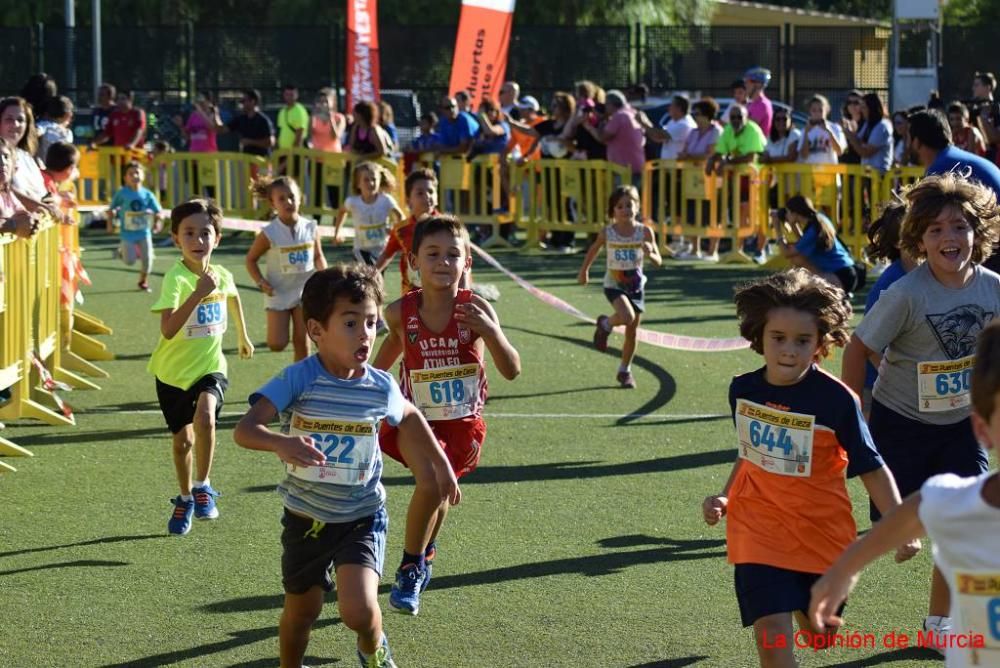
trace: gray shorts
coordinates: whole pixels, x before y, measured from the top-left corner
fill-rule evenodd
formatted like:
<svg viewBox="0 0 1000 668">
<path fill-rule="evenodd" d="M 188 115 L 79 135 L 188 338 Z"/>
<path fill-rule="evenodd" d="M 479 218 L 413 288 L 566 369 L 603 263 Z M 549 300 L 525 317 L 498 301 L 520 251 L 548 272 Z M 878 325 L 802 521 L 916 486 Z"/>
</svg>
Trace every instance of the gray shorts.
<svg viewBox="0 0 1000 668">
<path fill-rule="evenodd" d="M 152 240 L 151 236 L 147 235 L 143 240 L 137 241 L 128 241 L 123 239 L 120 246 L 121 252 L 121 256 L 126 265 L 133 266 L 138 259 L 141 263 L 141 271 L 147 274 L 151 272 L 154 255 Z"/>
<path fill-rule="evenodd" d="M 283 526 L 281 538 L 283 552 L 281 561 L 283 586 L 287 593 L 302 594 L 314 586 L 320 586 L 326 591 L 333 591 L 333 571 L 342 564 L 357 564 L 371 569 L 382 576 L 388 520 L 386 508 L 382 506 L 374 515 L 344 523 L 314 523 L 311 519 L 294 514 L 285 509 L 281 522 Z"/>
</svg>

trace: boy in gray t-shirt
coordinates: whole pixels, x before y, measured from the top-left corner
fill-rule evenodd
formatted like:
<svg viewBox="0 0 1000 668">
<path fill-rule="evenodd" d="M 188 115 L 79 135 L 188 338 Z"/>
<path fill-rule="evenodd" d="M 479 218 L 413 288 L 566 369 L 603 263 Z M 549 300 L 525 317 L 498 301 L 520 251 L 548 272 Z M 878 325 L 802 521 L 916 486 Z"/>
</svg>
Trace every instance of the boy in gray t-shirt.
<svg viewBox="0 0 1000 668">
<path fill-rule="evenodd" d="M 859 395 L 863 387 L 866 359 L 880 360 L 869 425 L 875 444 L 898 484 L 902 498 L 916 492 L 931 476 L 946 473 L 975 477 L 988 469 L 988 457 L 974 436 L 970 418 L 970 379 L 977 336 L 1000 311 L 1000 276 L 979 266 L 997 239 L 1000 218 L 994 193 L 978 183 L 950 174 L 927 177 L 906 193 L 907 209 L 900 233 L 900 249 L 913 257 L 927 260 L 888 289 L 861 322 L 844 352 L 842 378 Z M 929 608 L 923 629 L 933 634 L 946 634 L 951 630 L 949 589 L 936 567 L 931 580 Z M 873 521 L 880 518 L 874 506 L 870 509 Z"/>
</svg>

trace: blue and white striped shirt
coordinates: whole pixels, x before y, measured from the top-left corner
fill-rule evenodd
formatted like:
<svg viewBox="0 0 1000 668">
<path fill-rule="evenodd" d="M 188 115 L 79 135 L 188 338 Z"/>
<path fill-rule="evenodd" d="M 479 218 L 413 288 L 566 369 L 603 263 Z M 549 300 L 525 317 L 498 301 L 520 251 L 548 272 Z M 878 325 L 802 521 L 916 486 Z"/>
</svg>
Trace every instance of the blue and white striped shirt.
<svg viewBox="0 0 1000 668">
<path fill-rule="evenodd" d="M 281 433 L 288 435 L 294 414 L 322 420 L 338 419 L 355 422 L 371 422 L 374 430 L 375 445 L 371 466 L 365 474 L 363 484 L 340 484 L 308 480 L 289 474 L 277 488 L 283 499 L 285 507 L 294 512 L 326 523 L 344 523 L 372 515 L 385 503 L 385 492 L 381 483 L 382 459 L 377 443 L 378 425 L 384 418 L 394 427 L 402 421 L 405 402 L 396 381 L 389 373 L 366 366 L 364 374 L 359 378 L 347 380 L 335 377 L 326 371 L 317 356 L 313 355 L 286 368 L 249 397 L 251 406 L 263 397 L 268 399 L 280 413 Z M 328 453 L 328 462 L 335 460 L 338 453 Z"/>
</svg>

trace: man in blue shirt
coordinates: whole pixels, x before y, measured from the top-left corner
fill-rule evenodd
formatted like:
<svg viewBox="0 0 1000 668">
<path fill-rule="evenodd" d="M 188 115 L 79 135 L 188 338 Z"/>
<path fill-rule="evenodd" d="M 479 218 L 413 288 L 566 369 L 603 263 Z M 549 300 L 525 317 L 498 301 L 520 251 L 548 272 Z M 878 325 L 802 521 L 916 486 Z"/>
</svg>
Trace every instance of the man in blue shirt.
<svg viewBox="0 0 1000 668">
<path fill-rule="evenodd" d="M 952 142 L 951 129 L 945 116 L 936 110 L 912 113 L 908 119 L 911 145 L 920 162 L 926 169 L 925 175 L 941 174 L 951 171 L 956 171 L 978 181 L 995 192 L 1000 199 L 1000 169 L 991 161 L 956 147 Z"/>
<path fill-rule="evenodd" d="M 462 155 L 468 153 L 479 130 L 479 124 L 471 114 L 460 113 L 455 97 L 444 97 L 441 102 L 440 111 L 441 115 L 438 123 L 437 132 L 439 143 L 433 148 L 437 153 Z"/>
<path fill-rule="evenodd" d="M 921 165 L 926 167 L 925 176 L 954 171 L 980 183 L 991 190 L 1000 198 L 1000 169 L 993 162 L 969 152 L 960 149 L 953 145 L 949 123 L 943 114 L 935 110 L 928 110 L 910 114 L 908 118 L 911 146 Z M 983 263 L 984 267 L 996 272 L 1000 272 L 1000 250 L 994 246 L 993 254 Z"/>
</svg>

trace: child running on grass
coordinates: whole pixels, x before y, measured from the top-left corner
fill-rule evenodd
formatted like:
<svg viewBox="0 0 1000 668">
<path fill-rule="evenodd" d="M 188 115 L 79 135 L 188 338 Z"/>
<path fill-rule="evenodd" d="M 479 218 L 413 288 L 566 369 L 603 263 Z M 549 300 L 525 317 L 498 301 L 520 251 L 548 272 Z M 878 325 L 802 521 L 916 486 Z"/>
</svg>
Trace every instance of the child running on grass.
<svg viewBox="0 0 1000 668">
<path fill-rule="evenodd" d="M 340 245 L 343 241 L 340 231 L 346 217 L 350 214 L 354 230 L 353 251 L 355 259 L 373 267 L 386 248 L 389 231 L 403 222 L 403 214 L 391 193 L 396 190 L 396 182 L 392 176 L 384 167 L 372 162 L 363 162 L 355 168 L 352 179 L 352 189 L 354 193 L 346 199 L 336 218 L 334 243 Z"/>
<path fill-rule="evenodd" d="M 363 668 L 395 667 L 384 631 L 376 593 L 383 568 L 387 524 L 378 431 L 380 421 L 396 425 L 400 433 L 399 446 L 411 463 L 417 485 L 410 513 L 427 523 L 442 502 L 459 503 L 458 484 L 422 415 L 403 397 L 393 376 L 368 365 L 383 296 L 381 276 L 371 268 L 360 264 L 317 271 L 305 285 L 302 302 L 309 334 L 317 346 L 317 354 L 291 365 L 249 397 L 251 407 L 235 428 L 234 439 L 244 448 L 274 452 L 286 465 L 288 475 L 278 488 L 284 500 L 282 573 L 285 601 L 279 627 L 280 661 L 281 668 L 301 668 L 312 627 L 322 611 L 324 593 L 333 590 L 335 576 L 339 612 L 344 625 L 356 632 L 358 659 Z M 280 434 L 266 426 L 279 417 Z"/>
<path fill-rule="evenodd" d="M 156 196 L 142 185 L 145 177 L 145 170 L 142 164 L 137 161 L 131 161 L 125 166 L 124 185 L 113 197 L 110 208 L 119 223 L 121 244 L 116 254 L 129 266 L 134 265 L 137 259 L 141 262 L 138 289 L 149 292 L 148 276 L 151 271 L 154 258 L 152 234 L 159 232 L 162 226 L 161 214 L 162 210 Z M 109 214 L 108 222 L 109 232 L 112 231 L 112 219 Z"/>
<path fill-rule="evenodd" d="M 980 266 L 997 239 L 999 215 L 995 193 L 981 185 L 950 173 L 925 178 L 905 194 L 908 206 L 900 234 L 900 249 L 912 257 L 927 259 L 885 291 L 857 328 L 844 353 L 842 375 L 846 384 L 858 392 L 863 384 L 866 359 L 880 359 L 869 424 L 880 452 L 905 497 L 917 491 L 931 476 L 946 473 L 972 477 L 988 471 L 988 457 L 972 430 L 969 379 L 974 362 L 975 338 L 1000 311 L 1000 276 Z M 933 568 L 927 617 L 923 621 L 923 630 L 947 635 L 951 631 L 949 590 L 941 569 Z M 870 509 L 873 520 L 879 517 L 878 507 Z"/>
<path fill-rule="evenodd" d="M 374 367 L 388 370 L 402 354 L 400 374 L 403 393 L 427 418 L 457 477 L 462 477 L 477 468 L 487 429 L 481 413 L 487 394 L 484 353 L 488 349 L 499 372 L 510 381 L 520 374 L 520 356 L 504 335 L 496 313 L 487 301 L 459 285 L 471 264 L 469 234 L 461 222 L 453 216 L 441 215 L 423 219 L 416 227 L 410 262 L 418 269 L 423 288 L 411 291 L 386 308 L 385 318 L 390 330 L 376 357 Z M 416 490 L 407 523 L 403 556 L 389 597 L 391 607 L 415 616 L 419 609 L 419 596 L 430 581 L 437 539 L 450 505 L 443 502 L 432 521 L 425 524 L 413 511 L 424 503 Z M 379 437 L 384 453 L 408 466 L 408 457 L 399 447 L 399 431 L 385 424 Z"/>
<path fill-rule="evenodd" d="M 765 359 L 765 367 L 733 378 L 728 395 L 738 437 L 738 458 L 722 493 L 703 500 L 704 520 L 712 526 L 726 515 L 728 561 L 735 565 L 735 586 L 743 626 L 753 626 L 761 666 L 794 666 L 793 614 L 802 631 L 820 633 L 803 616 L 809 605 L 810 587 L 857 535 L 844 477 L 858 476 L 880 509 L 887 511 L 901 502 L 892 475 L 882 462 L 864 422 L 857 397 L 837 379 L 817 366 L 832 346 L 845 344 L 851 312 L 843 291 L 801 267 L 750 283 L 737 290 L 735 299 L 741 333 Z M 896 560 L 909 559 L 919 548 L 919 541 L 900 546 Z"/>
<path fill-rule="evenodd" d="M 419 168 L 408 174 L 404 183 L 404 190 L 410 215 L 405 222 L 392 230 L 386 246 L 374 264 L 379 271 L 384 271 L 394 256 L 400 254 L 399 267 L 401 278 L 401 296 L 420 286 L 420 278 L 416 268 L 411 265 L 411 251 L 414 232 L 418 221 L 429 215 L 437 215 L 437 193 L 438 181 L 434 171 L 428 168 Z"/>
<path fill-rule="evenodd" d="M 867 233 L 870 243 L 868 247 L 868 257 L 873 261 L 883 260 L 890 263 L 880 275 L 868 295 L 865 306 L 866 314 L 872 309 L 883 292 L 917 266 L 918 261 L 899 249 L 899 241 L 901 224 L 906 212 L 905 203 L 893 201 L 885 206 L 880 215 L 872 224 Z M 866 361 L 866 374 L 862 402 L 863 412 L 866 417 L 870 414 L 872 398 L 872 389 L 878 374 L 877 370 L 870 361 Z"/>
<path fill-rule="evenodd" d="M 1000 473 L 994 471 L 970 477 L 947 474 L 932 477 L 846 551 L 813 586 L 809 615 L 814 627 L 835 629 L 843 624 L 837 610 L 853 588 L 862 569 L 895 545 L 927 535 L 933 539 L 933 560 L 951 589 L 951 606 L 948 616 L 953 620 L 952 637 L 930 638 L 932 644 L 942 639 L 948 668 L 1000 664 L 1000 533 Z M 995 450 L 1000 444 L 1000 323 L 993 321 L 979 336 L 971 380 L 972 428 L 980 443 Z"/>
<path fill-rule="evenodd" d="M 256 237 L 246 256 L 246 267 L 251 278 L 265 295 L 265 306 L 267 313 L 267 343 L 270 350 L 277 352 L 285 350 L 289 341 L 289 324 L 295 361 L 303 359 L 310 353 L 301 303 L 303 287 L 315 270 L 327 268 L 321 245 L 316 221 L 300 216 L 301 192 L 294 179 L 284 176 L 274 178 L 262 175 L 253 180 L 253 191 L 256 196 L 269 202 L 275 215 Z M 257 263 L 263 255 L 266 260 L 266 276 L 261 273 Z"/>
<path fill-rule="evenodd" d="M 625 337 L 617 379 L 623 388 L 632 389 L 637 385 L 630 367 L 635 353 L 637 332 L 644 308 L 644 288 L 647 278 L 642 271 L 646 256 L 656 266 L 660 266 L 662 261 L 653 229 L 643 225 L 640 219 L 640 201 L 637 189 L 632 186 L 619 186 L 612 192 L 607 213 L 613 222 L 602 230 L 587 252 L 578 275 L 578 281 L 582 286 L 589 283 L 589 270 L 600 251 L 605 250 L 607 257 L 607 268 L 603 283 L 605 296 L 615 309 L 611 317 L 604 315 L 598 316 L 593 345 L 601 352 L 606 351 L 609 334 L 616 325 L 625 326 Z"/>
<path fill-rule="evenodd" d="M 182 535 L 190 531 L 192 516 L 201 520 L 215 519 L 219 515 L 215 499 L 219 494 L 212 487 L 209 480 L 216 441 L 216 423 L 221 412 L 228 383 L 226 360 L 222 350 L 222 341 L 230 315 L 235 322 L 238 335 L 238 351 L 242 360 L 251 358 L 255 349 L 247 334 L 241 302 L 231 273 L 222 266 L 211 264 L 212 253 L 219 243 L 223 213 L 212 200 L 192 199 L 171 210 L 171 236 L 183 255 L 164 275 L 160 296 L 150 310 L 160 314 L 160 338 L 148 364 L 148 371 L 156 377 L 156 390 L 161 410 L 173 437 L 173 458 L 181 495 L 172 500 L 174 509 L 168 524 L 168 533 Z M 192 482 L 192 447 L 195 455 L 195 478 Z"/>
</svg>

